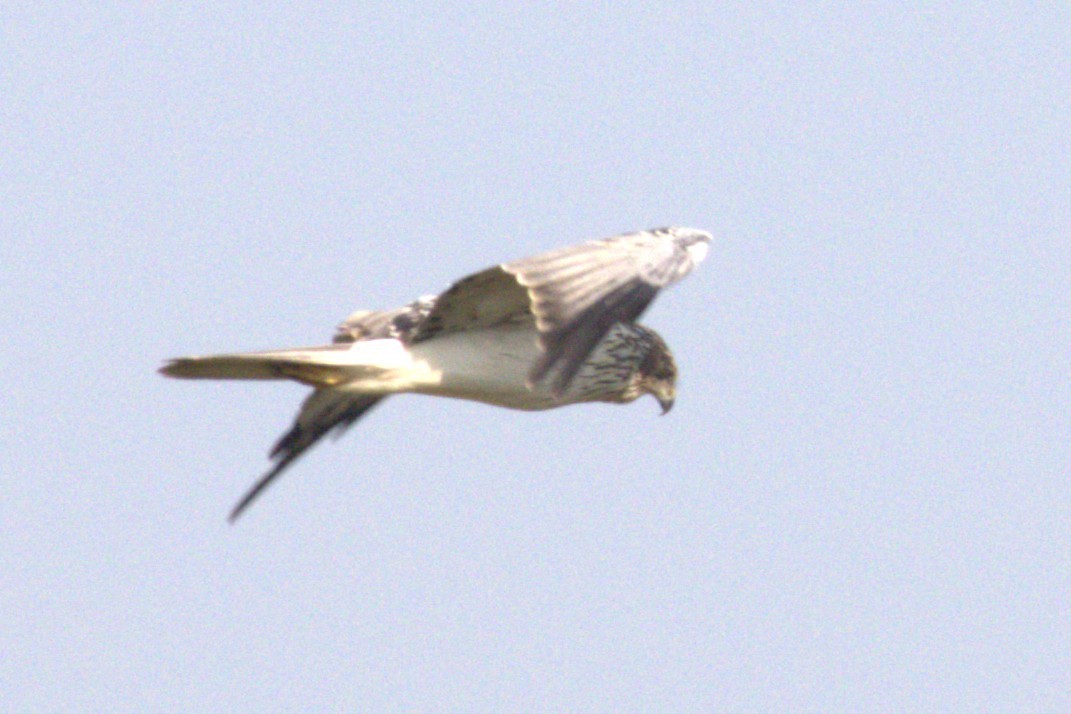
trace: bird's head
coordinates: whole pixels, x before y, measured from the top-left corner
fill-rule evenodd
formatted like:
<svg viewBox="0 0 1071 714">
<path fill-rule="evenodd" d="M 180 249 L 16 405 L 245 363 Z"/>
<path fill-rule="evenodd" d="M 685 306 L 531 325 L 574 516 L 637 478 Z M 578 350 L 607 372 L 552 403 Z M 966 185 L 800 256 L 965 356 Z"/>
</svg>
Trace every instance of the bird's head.
<svg viewBox="0 0 1071 714">
<path fill-rule="evenodd" d="M 652 330 L 645 328 L 644 332 L 649 341 L 647 351 L 640 363 L 633 378 L 637 396 L 644 394 L 652 394 L 662 407 L 662 414 L 668 413 L 673 406 L 676 394 L 677 369 L 673 356 L 665 342 Z"/>
</svg>

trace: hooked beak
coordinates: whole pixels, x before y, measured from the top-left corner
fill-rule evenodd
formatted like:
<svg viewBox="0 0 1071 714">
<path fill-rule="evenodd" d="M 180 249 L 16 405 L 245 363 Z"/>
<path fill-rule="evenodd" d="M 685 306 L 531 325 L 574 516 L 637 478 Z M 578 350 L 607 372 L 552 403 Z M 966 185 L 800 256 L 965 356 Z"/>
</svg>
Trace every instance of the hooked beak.
<svg viewBox="0 0 1071 714">
<path fill-rule="evenodd" d="M 647 378 L 641 384 L 642 392 L 649 394 L 657 400 L 662 409 L 662 415 L 667 414 L 672 408 L 675 402 L 676 392 L 675 386 L 671 380 L 666 380 Z"/>
<path fill-rule="evenodd" d="M 654 395 L 662 408 L 662 415 L 667 414 L 673 407 L 675 400 L 675 394 L 671 391 L 668 390 Z"/>
</svg>

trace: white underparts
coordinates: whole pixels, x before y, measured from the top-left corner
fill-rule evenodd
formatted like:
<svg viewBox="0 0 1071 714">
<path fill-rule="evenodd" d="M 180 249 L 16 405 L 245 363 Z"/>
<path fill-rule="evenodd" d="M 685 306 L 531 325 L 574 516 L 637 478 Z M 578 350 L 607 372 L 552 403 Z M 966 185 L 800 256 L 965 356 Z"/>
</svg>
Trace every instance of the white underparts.
<svg viewBox="0 0 1071 714">
<path fill-rule="evenodd" d="M 529 389 L 526 382 L 529 369 L 540 353 L 533 330 L 526 326 L 442 334 L 431 340 L 407 347 L 397 340 L 388 339 L 357 342 L 348 352 L 353 377 L 337 388 L 347 391 L 382 394 L 409 392 L 479 401 L 504 407 L 528 410 L 546 409 L 561 404 L 545 391 Z"/>
</svg>

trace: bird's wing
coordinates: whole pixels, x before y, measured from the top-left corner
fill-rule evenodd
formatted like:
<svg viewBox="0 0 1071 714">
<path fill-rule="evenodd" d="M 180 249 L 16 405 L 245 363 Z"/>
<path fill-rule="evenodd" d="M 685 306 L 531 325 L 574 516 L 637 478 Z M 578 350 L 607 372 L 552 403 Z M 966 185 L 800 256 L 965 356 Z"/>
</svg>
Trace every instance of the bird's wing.
<svg viewBox="0 0 1071 714">
<path fill-rule="evenodd" d="M 415 343 L 425 341 L 442 334 L 463 331 L 486 329 L 520 320 L 532 321 L 528 292 L 516 279 L 501 266 L 496 266 L 468 276 L 456 282 L 435 299 L 433 307 L 408 341 Z"/>
<path fill-rule="evenodd" d="M 705 256 L 711 235 L 695 229 L 671 227 L 627 234 L 561 249 L 503 265 L 528 290 L 543 352 L 528 376 L 532 383 L 547 381 L 555 394 L 562 393 L 591 352 L 615 323 L 631 323 L 643 312 L 660 290 L 686 276 Z"/>
<path fill-rule="evenodd" d="M 408 343 L 418 328 L 426 319 L 438 300 L 437 296 L 424 296 L 404 306 L 392 310 L 376 311 L 356 311 L 337 326 L 333 342 L 338 343 L 351 343 L 364 340 L 390 338 L 398 339 Z"/>
<path fill-rule="evenodd" d="M 267 487 L 291 464 L 329 432 L 334 432 L 337 438 L 385 397 L 349 393 L 327 388 L 317 388 L 303 403 L 291 429 L 282 436 L 270 452 L 270 456 L 276 463 L 246 493 L 233 509 L 229 517 L 233 523 Z M 333 342 L 338 343 L 351 343 L 365 340 L 391 338 L 405 339 L 423 320 L 434 303 L 434 298 L 422 298 L 400 308 L 383 311 L 360 311 L 352 314 L 337 327 Z"/>
<path fill-rule="evenodd" d="M 318 388 L 304 401 L 292 428 L 280 438 L 269 455 L 277 463 L 253 485 L 231 511 L 229 519 L 233 523 L 271 483 L 291 464 L 325 435 L 333 430 L 338 437 L 351 425 L 371 410 L 383 398 L 378 396 L 350 395 L 325 388 Z"/>
<path fill-rule="evenodd" d="M 588 356 L 615 323 L 634 321 L 652 301 L 659 290 L 686 276 L 704 257 L 711 237 L 707 232 L 685 228 L 664 228 L 628 234 L 568 247 L 491 268 L 462 279 L 442 294 L 414 335 L 413 342 L 428 339 L 445 332 L 487 328 L 513 319 L 534 319 L 543 353 L 530 370 L 529 381 L 532 385 L 546 383 L 557 396 L 562 394 Z"/>
</svg>

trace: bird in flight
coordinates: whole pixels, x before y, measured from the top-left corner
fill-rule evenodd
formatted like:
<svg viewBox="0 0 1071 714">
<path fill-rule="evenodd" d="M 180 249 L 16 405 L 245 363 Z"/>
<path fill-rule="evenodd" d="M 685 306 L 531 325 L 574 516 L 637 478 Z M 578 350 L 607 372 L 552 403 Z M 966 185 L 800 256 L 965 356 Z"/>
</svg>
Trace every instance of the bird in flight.
<svg viewBox="0 0 1071 714">
<path fill-rule="evenodd" d="M 297 458 L 333 429 L 340 434 L 390 394 L 413 393 L 466 399 L 518 410 L 543 410 L 584 402 L 628 403 L 650 393 L 667 413 L 674 403 L 677 369 L 669 348 L 656 332 L 634 322 L 662 289 L 684 277 L 706 256 L 711 234 L 691 228 L 668 227 L 596 240 L 488 268 L 457 281 L 444 292 L 392 310 L 355 312 L 338 326 L 332 345 L 171 359 L 159 370 L 166 376 L 191 379 L 294 380 L 312 387 L 290 430 L 281 437 L 269 454 L 275 463 L 238 502 L 228 518 L 233 522 Z"/>
</svg>

